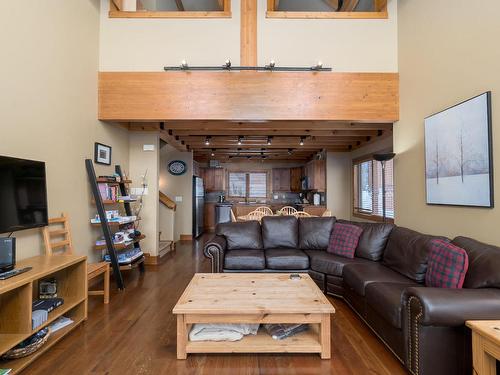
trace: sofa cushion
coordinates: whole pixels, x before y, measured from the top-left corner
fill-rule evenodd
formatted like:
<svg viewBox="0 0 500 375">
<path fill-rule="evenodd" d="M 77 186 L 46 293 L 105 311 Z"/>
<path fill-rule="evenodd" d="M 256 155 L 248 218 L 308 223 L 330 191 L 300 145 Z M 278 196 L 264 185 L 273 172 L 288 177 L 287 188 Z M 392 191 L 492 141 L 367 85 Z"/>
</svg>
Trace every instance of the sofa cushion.
<svg viewBox="0 0 500 375">
<path fill-rule="evenodd" d="M 234 250 L 226 252 L 224 262 L 224 268 L 230 270 L 262 270 L 266 268 L 264 250 L 258 250 L 248 249 L 246 250 Z"/>
<path fill-rule="evenodd" d="M 363 230 L 358 226 L 346 224 L 336 223 L 332 231 L 329 244 L 327 251 L 336 255 L 348 258 L 354 258 L 354 254 L 359 241 L 359 238 Z"/>
<path fill-rule="evenodd" d="M 312 217 L 310 218 L 299 218 L 298 222 L 299 224 L 299 248 L 302 249 L 327 250 L 331 233 L 336 220 L 334 217 Z"/>
<path fill-rule="evenodd" d="M 415 285 L 415 283 L 407 283 L 374 282 L 367 285 L 366 290 L 366 300 L 368 305 L 379 314 L 394 327 L 400 329 L 402 328 L 402 311 L 404 306 L 403 299 L 403 293 L 406 288 Z"/>
<path fill-rule="evenodd" d="M 265 249 L 286 248 L 291 248 L 295 249 L 298 248 L 298 220 L 292 216 L 267 216 L 262 218 L 262 235 L 264 247 Z"/>
<path fill-rule="evenodd" d="M 492 245 L 486 244 L 470 238 L 464 237 L 457 237 L 451 242 L 454 244 L 464 249 L 468 253 L 469 267 L 463 285 L 464 288 L 500 288 L 500 248 Z"/>
<path fill-rule="evenodd" d="M 424 282 L 427 268 L 429 249 L 429 242 L 433 239 L 442 239 L 448 242 L 447 238 L 427 235 L 402 227 L 395 227 L 391 232 L 383 258 L 383 264 L 407 277 L 420 283 Z"/>
<path fill-rule="evenodd" d="M 216 234 L 225 237 L 227 242 L 227 250 L 250 249 L 259 250 L 263 248 L 260 224 L 256 221 L 249 221 L 247 222 L 237 222 L 218 224 L 216 230 Z"/>
<path fill-rule="evenodd" d="M 450 288 L 461 289 L 463 285 L 468 266 L 468 256 L 465 250 L 450 243 L 439 240 L 432 240 L 430 243 L 430 250 L 427 273 L 425 279 L 425 285 L 429 287 Z"/>
<path fill-rule="evenodd" d="M 281 270 L 304 270 L 309 268 L 309 258 L 303 251 L 295 249 L 266 249 L 265 252 L 266 265 L 268 269 Z"/>
<path fill-rule="evenodd" d="M 355 225 L 363 229 L 363 231 L 361 235 L 356 249 L 355 256 L 373 261 L 379 261 L 382 259 L 389 237 L 394 226 L 393 224 L 383 223 L 374 223 L 356 222 L 343 220 L 339 220 L 338 222 Z"/>
<path fill-rule="evenodd" d="M 397 272 L 390 269 L 379 263 L 371 262 L 370 263 L 354 264 L 345 265 L 343 272 L 343 277 L 345 285 L 356 292 L 359 296 L 365 296 L 365 292 L 366 286 L 374 282 L 388 282 L 397 283 L 412 284 L 412 280 L 404 276 Z M 415 283 L 414 284 L 416 286 L 419 284 Z"/>
<path fill-rule="evenodd" d="M 349 264 L 368 263 L 369 261 L 363 259 L 357 258 L 350 259 L 332 254 L 322 250 L 305 250 L 305 253 L 309 256 L 310 260 L 310 268 L 315 271 L 334 276 L 342 277 L 343 273 L 343 269 L 345 265 Z"/>
</svg>

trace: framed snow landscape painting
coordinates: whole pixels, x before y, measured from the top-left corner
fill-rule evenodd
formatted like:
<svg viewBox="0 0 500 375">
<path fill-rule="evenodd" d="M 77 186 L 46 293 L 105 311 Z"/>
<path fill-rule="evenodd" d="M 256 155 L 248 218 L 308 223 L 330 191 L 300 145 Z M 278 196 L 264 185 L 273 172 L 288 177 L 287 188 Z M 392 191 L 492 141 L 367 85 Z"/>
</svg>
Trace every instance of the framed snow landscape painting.
<svg viewBox="0 0 500 375">
<path fill-rule="evenodd" d="M 491 93 L 487 92 L 429 117 L 425 119 L 425 163 L 427 204 L 484 207 L 493 207 L 493 180 L 491 118 Z"/>
</svg>

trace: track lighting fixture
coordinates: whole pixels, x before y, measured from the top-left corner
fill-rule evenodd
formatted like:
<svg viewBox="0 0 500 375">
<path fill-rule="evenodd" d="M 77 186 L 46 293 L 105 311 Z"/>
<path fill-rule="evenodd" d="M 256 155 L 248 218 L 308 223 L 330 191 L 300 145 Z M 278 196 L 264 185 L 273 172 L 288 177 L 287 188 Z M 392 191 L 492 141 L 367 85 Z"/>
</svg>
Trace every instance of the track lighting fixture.
<svg viewBox="0 0 500 375">
<path fill-rule="evenodd" d="M 215 155 L 215 153 L 216 149 L 212 149 L 211 156 L 214 157 Z"/>
<path fill-rule="evenodd" d="M 211 137 L 209 136 L 208 135 L 205 139 L 205 144 L 206 146 L 210 145 L 210 141 Z"/>
<path fill-rule="evenodd" d="M 300 140 L 299 145 L 301 146 L 305 145 L 304 144 L 305 137 L 301 137 Z"/>
<path fill-rule="evenodd" d="M 268 136 L 267 141 L 267 145 L 271 145 L 272 143 L 272 137 L 270 136 Z"/>
<path fill-rule="evenodd" d="M 239 136 L 238 139 L 238 143 L 237 141 L 238 145 L 242 145 L 243 139 L 244 137 L 243 136 Z"/>
<path fill-rule="evenodd" d="M 265 66 L 265 69 L 268 70 L 273 70 L 275 68 L 276 64 L 274 60 L 271 60 L 268 65 Z"/>
<path fill-rule="evenodd" d="M 272 60 L 266 66 L 232 66 L 231 60 L 227 59 L 222 65 L 212 66 L 189 66 L 186 60 L 182 60 L 180 65 L 176 66 L 165 66 L 164 71 L 281 71 L 304 72 L 309 72 L 313 71 L 320 72 L 331 72 L 333 68 L 323 67 L 323 64 L 320 60 L 315 66 L 299 67 L 288 67 L 276 66 L 276 62 Z"/>
<path fill-rule="evenodd" d="M 288 155 L 292 155 L 293 151 L 294 150 L 290 148 L 289 150 L 288 148 Z"/>
<path fill-rule="evenodd" d="M 323 67 L 323 63 L 320 61 L 318 61 L 318 63 L 310 69 L 318 71 L 322 69 Z"/>
</svg>

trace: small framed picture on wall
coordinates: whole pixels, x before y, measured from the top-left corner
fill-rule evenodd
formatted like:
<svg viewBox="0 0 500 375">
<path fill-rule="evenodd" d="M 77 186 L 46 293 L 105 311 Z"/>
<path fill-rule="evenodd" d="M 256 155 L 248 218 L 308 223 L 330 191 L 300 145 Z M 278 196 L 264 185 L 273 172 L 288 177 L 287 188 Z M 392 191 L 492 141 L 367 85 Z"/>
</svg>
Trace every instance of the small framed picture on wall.
<svg viewBox="0 0 500 375">
<path fill-rule="evenodd" d="M 109 146 L 99 143 L 95 142 L 94 155 L 94 159 L 95 163 L 107 165 L 111 165 L 111 154 L 112 150 L 111 146 Z"/>
</svg>

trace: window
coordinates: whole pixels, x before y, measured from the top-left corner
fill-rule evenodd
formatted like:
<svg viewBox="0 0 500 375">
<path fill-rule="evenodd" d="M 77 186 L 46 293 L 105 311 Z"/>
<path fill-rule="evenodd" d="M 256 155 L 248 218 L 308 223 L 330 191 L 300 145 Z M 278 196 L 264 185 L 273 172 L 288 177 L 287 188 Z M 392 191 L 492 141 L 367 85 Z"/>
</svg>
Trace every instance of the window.
<svg viewBox="0 0 500 375">
<path fill-rule="evenodd" d="M 231 17 L 231 0 L 206 0 L 202 1 L 196 0 L 110 0 L 110 8 L 109 17 L 114 18 L 220 18 Z"/>
<path fill-rule="evenodd" d="M 229 183 L 228 194 L 230 197 L 243 198 L 267 198 L 267 180 L 268 176 L 266 172 L 229 172 L 228 177 Z"/>
<path fill-rule="evenodd" d="M 278 0 L 268 0 L 268 6 L 267 17 L 272 18 L 347 18 L 351 19 L 356 18 L 388 18 L 387 7 L 387 0 Z"/>
<path fill-rule="evenodd" d="M 356 216 L 374 220 L 380 220 L 383 216 L 383 195 L 382 166 L 381 162 L 375 161 L 371 157 L 361 159 L 354 162 L 353 167 L 353 188 L 354 186 L 353 214 Z M 385 162 L 385 173 L 386 217 L 389 219 L 394 219 L 394 197 L 393 160 Z"/>
</svg>

